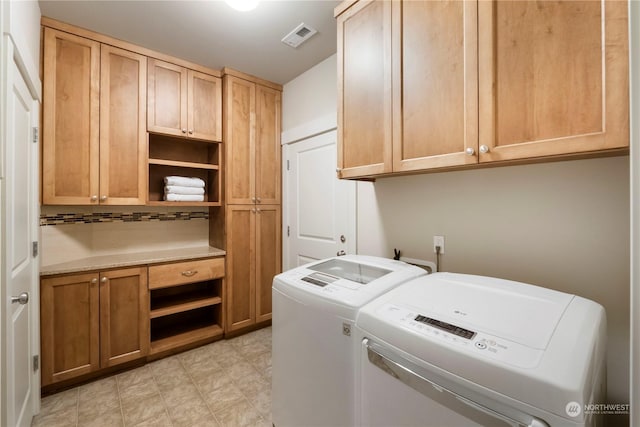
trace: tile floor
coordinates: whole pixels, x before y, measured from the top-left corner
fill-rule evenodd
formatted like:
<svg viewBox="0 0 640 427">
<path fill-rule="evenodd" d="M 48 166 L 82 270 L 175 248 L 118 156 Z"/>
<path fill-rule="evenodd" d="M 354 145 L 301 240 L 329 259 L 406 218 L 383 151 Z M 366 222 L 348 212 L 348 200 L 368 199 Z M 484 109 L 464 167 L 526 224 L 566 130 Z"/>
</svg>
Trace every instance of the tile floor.
<svg viewBox="0 0 640 427">
<path fill-rule="evenodd" d="M 33 421 L 32 426 L 56 427 L 61 426 L 126 426 L 190 427 L 205 426 L 271 426 L 271 326 L 228 340 L 224 340 L 147 364 L 141 367 L 46 397 L 42 401 L 41 412 Z"/>
</svg>

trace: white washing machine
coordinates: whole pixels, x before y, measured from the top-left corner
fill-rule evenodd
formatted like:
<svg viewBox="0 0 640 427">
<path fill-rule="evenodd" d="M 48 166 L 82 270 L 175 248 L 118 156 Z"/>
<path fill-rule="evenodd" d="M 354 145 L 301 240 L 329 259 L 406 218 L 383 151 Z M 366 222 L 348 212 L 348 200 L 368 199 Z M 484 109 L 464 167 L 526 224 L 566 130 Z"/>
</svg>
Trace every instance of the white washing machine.
<svg viewBox="0 0 640 427">
<path fill-rule="evenodd" d="M 446 273 L 436 273 L 410 281 L 361 308 L 354 333 L 362 340 L 356 385 L 357 424 L 367 426 L 563 426 L 593 426 L 602 424 L 602 418 L 589 412 L 589 403 L 605 403 L 605 374 L 606 318 L 602 306 L 584 298 L 530 285 L 486 277 Z"/>
<path fill-rule="evenodd" d="M 360 307 L 389 290 L 411 279 L 427 273 L 423 269 L 403 262 L 367 256 L 347 255 L 308 264 L 285 272 L 275 277 L 273 285 L 272 350 L 272 420 L 275 427 L 300 426 L 353 426 L 355 421 L 355 368 L 359 343 L 352 335 L 351 330 Z"/>
</svg>

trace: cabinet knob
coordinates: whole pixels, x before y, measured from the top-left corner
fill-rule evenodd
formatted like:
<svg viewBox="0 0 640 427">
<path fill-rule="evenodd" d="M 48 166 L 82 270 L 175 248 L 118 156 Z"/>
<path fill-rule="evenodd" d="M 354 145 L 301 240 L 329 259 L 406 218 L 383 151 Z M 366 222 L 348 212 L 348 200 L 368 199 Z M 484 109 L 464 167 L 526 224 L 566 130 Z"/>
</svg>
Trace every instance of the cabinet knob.
<svg viewBox="0 0 640 427">
<path fill-rule="evenodd" d="M 465 151 L 466 155 L 472 156 L 476 153 L 475 152 L 474 148 L 470 147 L 467 147 Z"/>
<path fill-rule="evenodd" d="M 188 133 L 191 134 L 195 133 L 194 132 L 193 129 L 189 129 Z"/>
<path fill-rule="evenodd" d="M 259 197 L 255 200 L 257 200 L 257 203 L 261 203 L 261 198 Z"/>
<path fill-rule="evenodd" d="M 106 283 L 108 280 L 108 278 L 106 277 L 102 277 L 100 280 L 101 283 Z"/>
<path fill-rule="evenodd" d="M 261 213 L 261 209 L 257 208 L 259 209 L 256 209 L 257 214 L 258 213 Z"/>
<path fill-rule="evenodd" d="M 97 278 L 93 278 L 91 281 L 91 284 L 96 284 L 98 283 L 98 279 Z"/>
<path fill-rule="evenodd" d="M 255 208 L 251 210 L 252 213 L 256 213 L 256 209 Z"/>
<path fill-rule="evenodd" d="M 92 195 L 90 198 L 91 201 L 94 202 L 98 200 L 98 196 L 96 195 Z"/>
<path fill-rule="evenodd" d="M 256 201 L 256 197 L 252 197 L 252 202 L 255 203 Z"/>
<path fill-rule="evenodd" d="M 104 195 L 100 197 L 100 201 L 103 202 L 107 200 L 107 196 L 105 195 Z"/>
<path fill-rule="evenodd" d="M 187 133 L 187 129 L 183 128 L 182 130 L 181 128 L 182 133 L 185 134 Z"/>
<path fill-rule="evenodd" d="M 488 153 L 490 150 L 488 146 L 486 145 L 482 145 L 479 147 L 479 151 L 482 153 Z"/>
</svg>

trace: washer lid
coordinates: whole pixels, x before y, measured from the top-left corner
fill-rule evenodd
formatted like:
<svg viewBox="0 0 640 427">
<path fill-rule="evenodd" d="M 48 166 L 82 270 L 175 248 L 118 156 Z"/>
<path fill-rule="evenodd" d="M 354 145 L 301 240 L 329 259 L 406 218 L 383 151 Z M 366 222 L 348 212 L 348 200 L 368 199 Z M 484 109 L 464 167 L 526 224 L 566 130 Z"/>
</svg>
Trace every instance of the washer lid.
<svg viewBox="0 0 640 427">
<path fill-rule="evenodd" d="M 393 291 L 389 302 L 411 308 L 421 315 L 458 326 L 477 333 L 485 333 L 533 348 L 545 350 L 556 327 L 573 296 L 548 289 L 516 282 L 486 277 L 448 273 L 437 273 L 417 278 Z"/>
</svg>

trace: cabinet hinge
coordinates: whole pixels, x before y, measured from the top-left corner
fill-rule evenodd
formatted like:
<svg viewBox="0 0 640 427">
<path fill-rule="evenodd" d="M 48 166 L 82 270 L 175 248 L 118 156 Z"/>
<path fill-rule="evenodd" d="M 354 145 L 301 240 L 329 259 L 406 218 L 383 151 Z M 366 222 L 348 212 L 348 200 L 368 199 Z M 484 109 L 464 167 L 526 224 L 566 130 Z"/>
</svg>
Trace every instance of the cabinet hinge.
<svg viewBox="0 0 640 427">
<path fill-rule="evenodd" d="M 39 355 L 34 355 L 33 358 L 33 371 L 36 372 L 39 370 Z"/>
<path fill-rule="evenodd" d="M 290 226 L 287 226 L 287 237 L 291 236 L 290 235 Z"/>
<path fill-rule="evenodd" d="M 33 137 L 32 142 L 37 144 L 39 140 L 39 129 L 38 127 L 34 127 L 32 128 L 33 132 Z"/>
<path fill-rule="evenodd" d="M 32 255 L 34 258 L 38 256 L 39 248 L 38 242 L 37 241 L 33 241 L 35 242 L 32 242 Z"/>
<path fill-rule="evenodd" d="M 291 161 L 287 160 L 287 170 L 290 170 L 290 162 Z"/>
</svg>

